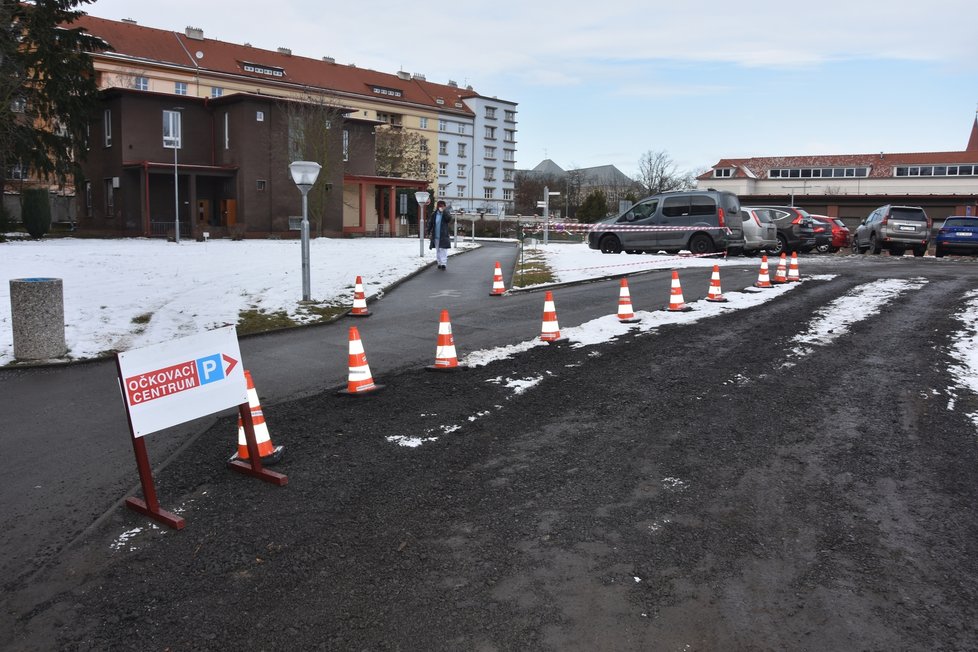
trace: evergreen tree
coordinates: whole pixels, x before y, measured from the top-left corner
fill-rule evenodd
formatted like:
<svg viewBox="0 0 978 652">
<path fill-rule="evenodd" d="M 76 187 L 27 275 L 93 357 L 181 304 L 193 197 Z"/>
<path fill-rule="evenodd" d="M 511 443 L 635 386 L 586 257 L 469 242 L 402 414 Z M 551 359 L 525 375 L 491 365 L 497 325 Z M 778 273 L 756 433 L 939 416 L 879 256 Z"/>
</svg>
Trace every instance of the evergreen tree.
<svg viewBox="0 0 978 652">
<path fill-rule="evenodd" d="M 75 154 L 86 151 L 87 130 L 97 99 L 97 88 L 93 64 L 89 53 L 108 50 L 110 46 L 101 39 L 69 25 L 85 13 L 75 8 L 94 0 L 36 0 L 32 3 L 4 0 L 0 4 L 0 160 L 0 188 L 4 186 L 8 169 L 18 165 L 35 176 L 53 179 L 60 183 L 76 172 Z"/>
</svg>

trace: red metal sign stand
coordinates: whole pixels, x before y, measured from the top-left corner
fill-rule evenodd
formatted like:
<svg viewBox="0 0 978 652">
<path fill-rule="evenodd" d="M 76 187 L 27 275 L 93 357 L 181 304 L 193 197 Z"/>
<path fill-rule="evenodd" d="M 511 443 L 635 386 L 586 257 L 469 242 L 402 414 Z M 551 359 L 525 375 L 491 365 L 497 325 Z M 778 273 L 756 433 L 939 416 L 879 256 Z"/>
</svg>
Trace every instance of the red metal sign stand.
<svg viewBox="0 0 978 652">
<path fill-rule="evenodd" d="M 245 433 L 249 456 L 249 461 L 237 459 L 228 462 L 228 466 L 234 471 L 257 478 L 269 483 L 279 486 L 285 485 L 288 480 L 287 476 L 265 469 L 262 465 L 258 449 L 251 410 L 249 403 L 245 402 L 239 405 L 239 413 Z"/>
</svg>

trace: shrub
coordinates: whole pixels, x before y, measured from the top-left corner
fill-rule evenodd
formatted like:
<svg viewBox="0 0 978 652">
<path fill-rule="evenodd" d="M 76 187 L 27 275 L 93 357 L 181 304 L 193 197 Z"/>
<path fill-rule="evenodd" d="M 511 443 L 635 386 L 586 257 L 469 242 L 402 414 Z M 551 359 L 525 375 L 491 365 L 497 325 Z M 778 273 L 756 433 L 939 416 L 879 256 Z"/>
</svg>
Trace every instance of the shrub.
<svg viewBox="0 0 978 652">
<path fill-rule="evenodd" d="M 34 238 L 42 238 L 51 228 L 51 215 L 50 196 L 48 190 L 41 188 L 32 188 L 24 191 L 22 198 L 22 217 L 25 229 Z"/>
</svg>

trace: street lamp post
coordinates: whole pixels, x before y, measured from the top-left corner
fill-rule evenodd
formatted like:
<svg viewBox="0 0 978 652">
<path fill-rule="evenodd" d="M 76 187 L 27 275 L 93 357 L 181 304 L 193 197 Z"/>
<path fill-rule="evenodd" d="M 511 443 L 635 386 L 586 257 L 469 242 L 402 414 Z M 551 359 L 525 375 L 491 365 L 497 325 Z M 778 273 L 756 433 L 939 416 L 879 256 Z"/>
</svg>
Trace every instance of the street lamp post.
<svg viewBox="0 0 978 652">
<path fill-rule="evenodd" d="M 290 173 L 302 196 L 301 248 L 302 264 L 302 301 L 311 301 L 310 260 L 309 228 L 308 215 L 308 201 L 307 196 L 310 189 L 315 184 L 322 166 L 316 162 L 306 161 L 296 161 L 289 165 Z"/>
<path fill-rule="evenodd" d="M 178 171 L 178 151 L 181 147 L 182 133 L 182 113 L 183 107 L 175 107 L 169 110 L 164 111 L 163 138 L 163 148 L 172 148 L 174 153 L 174 206 L 175 210 L 174 221 L 174 243 L 180 243 L 179 202 Z"/>
<path fill-rule="evenodd" d="M 424 257 L 424 230 L 425 208 L 431 195 L 425 191 L 419 191 L 414 194 L 419 207 L 418 212 L 419 243 L 420 247 L 420 257 Z"/>
</svg>

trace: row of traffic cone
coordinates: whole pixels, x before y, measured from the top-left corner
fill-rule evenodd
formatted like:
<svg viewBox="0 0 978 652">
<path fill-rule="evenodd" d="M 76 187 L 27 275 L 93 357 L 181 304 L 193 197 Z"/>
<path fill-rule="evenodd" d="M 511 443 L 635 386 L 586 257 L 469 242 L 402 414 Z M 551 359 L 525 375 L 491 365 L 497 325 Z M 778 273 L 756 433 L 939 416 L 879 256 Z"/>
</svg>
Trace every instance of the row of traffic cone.
<svg viewBox="0 0 978 652">
<path fill-rule="evenodd" d="M 758 281 L 754 285 L 759 288 L 769 288 L 776 284 L 782 284 L 788 282 L 796 282 L 801 280 L 798 265 L 797 252 L 792 252 L 790 264 L 787 263 L 786 253 L 781 252 L 780 258 L 773 281 L 770 277 L 767 256 L 763 254 L 760 268 Z"/>
</svg>

